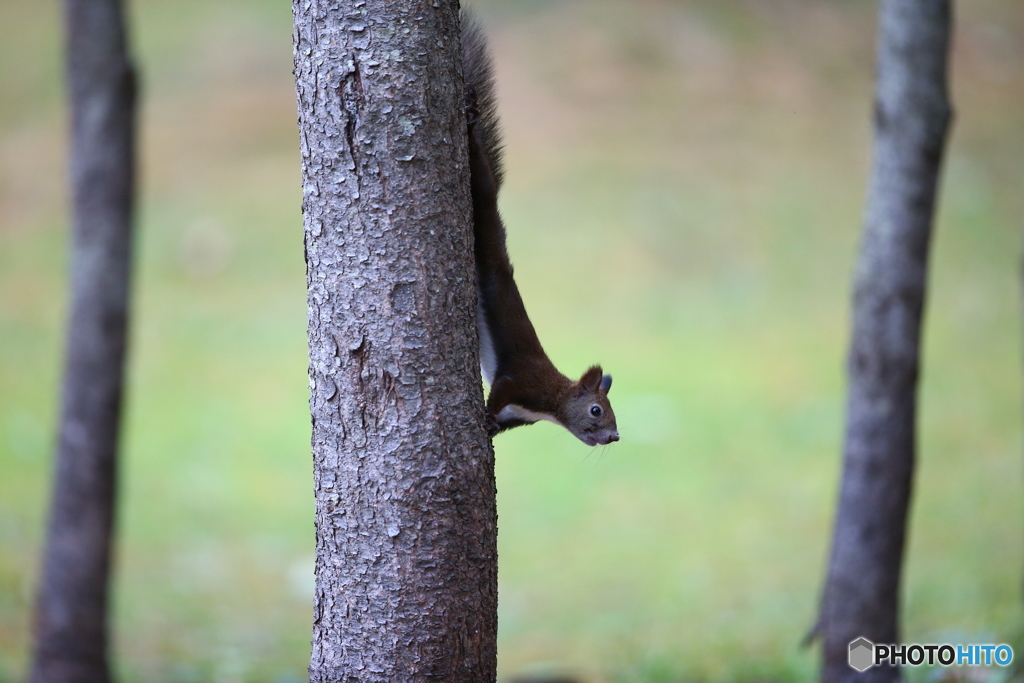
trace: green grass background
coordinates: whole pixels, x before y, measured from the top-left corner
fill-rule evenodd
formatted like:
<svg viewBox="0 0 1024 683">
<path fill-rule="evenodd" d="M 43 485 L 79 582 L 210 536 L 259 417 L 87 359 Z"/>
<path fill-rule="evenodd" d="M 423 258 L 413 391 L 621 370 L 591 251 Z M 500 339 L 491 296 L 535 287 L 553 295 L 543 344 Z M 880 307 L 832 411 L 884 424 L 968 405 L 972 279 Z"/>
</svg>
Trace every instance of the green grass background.
<svg viewBox="0 0 1024 683">
<path fill-rule="evenodd" d="M 840 459 L 848 296 L 869 159 L 875 3 L 834 0 L 521 0 L 478 3 L 493 36 L 508 155 L 508 183 L 502 201 L 521 290 L 550 355 L 570 375 L 599 360 L 615 377 L 613 396 L 623 441 L 592 451 L 550 424 L 514 431 L 496 441 L 500 516 L 500 675 L 569 671 L 590 682 L 793 681 L 813 679 L 818 653 L 797 647 L 813 620 L 825 562 Z M 114 605 L 116 667 L 122 681 L 302 681 L 309 651 L 313 540 L 299 171 L 288 3 L 265 0 L 131 2 L 133 41 L 142 75 L 142 182 Z M 1020 259 L 1024 204 L 1024 5 L 1006 0 L 975 0 L 958 4 L 953 68 L 954 124 L 934 245 L 925 339 L 919 460 L 905 580 L 905 640 L 986 642 L 1019 638 L 1024 536 L 1022 497 Z M 19 680 L 25 669 L 31 601 L 47 502 L 66 299 L 67 222 L 58 2 L 6 0 L 0 4 L 0 681 Z"/>
</svg>

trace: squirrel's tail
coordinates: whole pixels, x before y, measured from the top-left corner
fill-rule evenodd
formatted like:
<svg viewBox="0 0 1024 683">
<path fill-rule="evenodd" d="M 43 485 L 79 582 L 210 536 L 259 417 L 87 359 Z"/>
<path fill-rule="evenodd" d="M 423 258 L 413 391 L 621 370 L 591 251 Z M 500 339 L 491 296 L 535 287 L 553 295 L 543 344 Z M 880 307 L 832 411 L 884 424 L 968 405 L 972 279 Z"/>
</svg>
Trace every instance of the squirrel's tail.
<svg viewBox="0 0 1024 683">
<path fill-rule="evenodd" d="M 500 125 L 498 118 L 492 62 L 484 31 L 473 13 L 465 8 L 461 12 L 462 54 L 467 103 L 474 100 L 478 113 L 477 130 L 496 182 L 500 188 L 503 177 L 502 148 Z"/>
</svg>

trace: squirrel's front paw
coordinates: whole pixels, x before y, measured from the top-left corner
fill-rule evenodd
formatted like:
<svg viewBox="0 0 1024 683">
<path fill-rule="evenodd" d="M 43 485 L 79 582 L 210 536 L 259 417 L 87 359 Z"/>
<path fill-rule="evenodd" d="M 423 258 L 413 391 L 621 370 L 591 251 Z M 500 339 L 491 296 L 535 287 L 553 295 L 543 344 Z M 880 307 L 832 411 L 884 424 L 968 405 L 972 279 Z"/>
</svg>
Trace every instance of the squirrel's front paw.
<svg viewBox="0 0 1024 683">
<path fill-rule="evenodd" d="M 485 421 L 485 428 L 490 439 L 494 437 L 500 432 L 500 425 L 495 415 L 487 413 Z"/>
</svg>

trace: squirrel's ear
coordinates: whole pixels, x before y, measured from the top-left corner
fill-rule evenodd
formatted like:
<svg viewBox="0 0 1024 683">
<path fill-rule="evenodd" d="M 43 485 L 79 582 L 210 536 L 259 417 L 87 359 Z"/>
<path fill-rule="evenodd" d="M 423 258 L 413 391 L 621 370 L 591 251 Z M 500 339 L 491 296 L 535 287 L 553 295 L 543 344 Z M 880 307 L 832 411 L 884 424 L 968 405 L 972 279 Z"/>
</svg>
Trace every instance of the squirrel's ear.
<svg viewBox="0 0 1024 683">
<path fill-rule="evenodd" d="M 612 384 L 612 376 L 609 374 L 605 374 L 601 380 L 599 388 L 602 393 L 607 394 Z"/>
<path fill-rule="evenodd" d="M 578 383 L 580 389 L 589 392 L 596 392 L 602 380 L 602 369 L 598 366 L 592 366 L 583 374 Z"/>
</svg>

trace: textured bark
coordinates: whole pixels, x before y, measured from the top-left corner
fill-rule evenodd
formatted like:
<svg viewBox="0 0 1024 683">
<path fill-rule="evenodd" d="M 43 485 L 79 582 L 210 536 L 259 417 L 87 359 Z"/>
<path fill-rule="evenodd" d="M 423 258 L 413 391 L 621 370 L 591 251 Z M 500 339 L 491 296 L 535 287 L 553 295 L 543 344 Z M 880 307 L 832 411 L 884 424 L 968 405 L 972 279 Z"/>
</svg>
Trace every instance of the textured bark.
<svg viewBox="0 0 1024 683">
<path fill-rule="evenodd" d="M 410 0 L 294 0 L 295 64 L 303 179 L 317 550 L 311 681 L 494 681 L 496 666 L 497 586 L 495 489 L 492 452 L 485 434 L 476 327 L 472 232 L 457 2 Z"/>
<path fill-rule="evenodd" d="M 925 292 L 927 260 L 937 184 L 951 110 L 947 95 L 947 58 L 951 16 L 949 0 L 882 0 L 876 82 L 874 158 L 864 222 L 864 235 L 855 277 L 852 338 L 848 361 L 849 378 L 844 466 L 831 555 L 818 628 L 824 644 L 823 682 L 899 680 L 898 668 L 873 668 L 860 675 L 847 665 L 848 643 L 862 636 L 876 643 L 898 643 L 899 591 L 907 515 L 915 457 L 916 402 L 921 322 Z"/>
<path fill-rule="evenodd" d="M 129 284 L 134 182 L 134 78 L 127 47 L 120 0 L 69 0 L 65 3 L 66 65 L 71 111 L 70 176 L 73 208 L 71 297 L 55 477 L 48 532 L 36 607 L 35 641 L 30 680 L 36 683 L 106 682 L 109 678 L 107 659 L 107 604 L 115 492 L 116 459 L 121 408 Z"/>
</svg>

